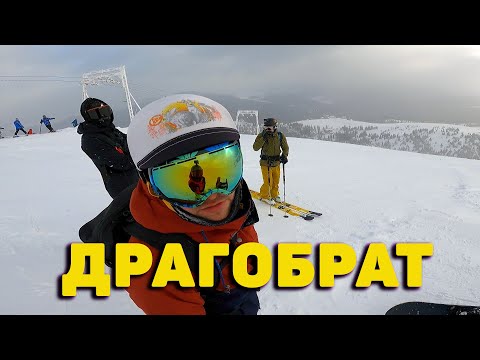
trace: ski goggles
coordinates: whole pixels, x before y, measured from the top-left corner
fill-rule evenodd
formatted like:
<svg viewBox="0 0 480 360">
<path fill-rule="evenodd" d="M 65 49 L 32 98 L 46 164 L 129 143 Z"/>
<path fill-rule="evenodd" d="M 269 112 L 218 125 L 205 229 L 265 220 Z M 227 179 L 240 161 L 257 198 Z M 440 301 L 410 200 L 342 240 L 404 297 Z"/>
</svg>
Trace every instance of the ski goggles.
<svg viewBox="0 0 480 360">
<path fill-rule="evenodd" d="M 102 105 L 99 107 L 92 108 L 86 111 L 86 112 L 91 120 L 98 120 L 106 117 L 110 117 L 113 113 L 111 107 L 108 105 Z"/>
<path fill-rule="evenodd" d="M 153 190 L 161 197 L 178 206 L 193 208 L 202 205 L 210 195 L 216 193 L 228 195 L 235 190 L 243 175 L 243 159 L 239 141 L 225 142 L 212 146 L 207 147 L 201 150 L 180 156 L 159 166 L 148 169 L 148 176 Z"/>
</svg>

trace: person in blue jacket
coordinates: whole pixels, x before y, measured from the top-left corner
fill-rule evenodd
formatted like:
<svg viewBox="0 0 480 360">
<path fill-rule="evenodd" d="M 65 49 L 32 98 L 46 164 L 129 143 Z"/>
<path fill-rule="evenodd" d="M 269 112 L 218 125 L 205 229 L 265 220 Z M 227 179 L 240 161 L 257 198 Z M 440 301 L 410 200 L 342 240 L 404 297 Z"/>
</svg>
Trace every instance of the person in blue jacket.
<svg viewBox="0 0 480 360">
<path fill-rule="evenodd" d="M 52 127 L 50 121 L 51 120 L 55 119 L 54 117 L 50 118 L 46 117 L 44 114 L 40 122 L 41 124 L 43 123 L 47 128 L 50 132 L 55 132 L 55 131 Z"/>
<path fill-rule="evenodd" d="M 24 135 L 28 135 L 26 131 L 25 132 L 24 127 L 18 118 L 16 118 L 14 122 L 14 123 L 16 130 L 14 134 L 15 136 L 17 135 L 19 131 L 22 131 L 26 134 Z"/>
</svg>

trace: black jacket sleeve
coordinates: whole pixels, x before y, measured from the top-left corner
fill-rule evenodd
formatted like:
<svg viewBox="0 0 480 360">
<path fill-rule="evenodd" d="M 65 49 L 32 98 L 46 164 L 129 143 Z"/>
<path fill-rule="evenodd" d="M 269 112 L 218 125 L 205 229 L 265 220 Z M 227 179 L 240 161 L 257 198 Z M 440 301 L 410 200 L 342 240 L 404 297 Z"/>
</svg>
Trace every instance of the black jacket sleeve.
<svg viewBox="0 0 480 360">
<path fill-rule="evenodd" d="M 119 151 L 113 146 L 95 137 L 83 135 L 81 141 L 81 148 L 97 165 L 104 166 L 111 169 L 119 171 L 126 171 L 135 168 L 133 161 L 127 149 L 124 149 L 127 151 Z"/>
</svg>

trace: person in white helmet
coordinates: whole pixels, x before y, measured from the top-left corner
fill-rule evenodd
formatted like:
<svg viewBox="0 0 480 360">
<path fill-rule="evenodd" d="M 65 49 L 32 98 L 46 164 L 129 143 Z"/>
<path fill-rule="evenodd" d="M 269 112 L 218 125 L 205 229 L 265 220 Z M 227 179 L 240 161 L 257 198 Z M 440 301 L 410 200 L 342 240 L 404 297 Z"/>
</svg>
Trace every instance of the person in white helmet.
<svg viewBox="0 0 480 360">
<path fill-rule="evenodd" d="M 192 94 L 176 94 L 159 99 L 142 108 L 134 117 L 128 129 L 128 144 L 130 152 L 141 179 L 131 195 L 130 210 L 135 221 L 148 229 L 168 235 L 186 234 L 194 243 L 229 243 L 230 255 L 215 258 L 214 271 L 219 274 L 213 287 L 202 287 L 197 283 L 198 275 L 196 269 L 190 269 L 197 285 L 192 288 L 181 288 L 177 282 L 168 283 L 165 287 L 152 287 L 151 282 L 163 250 L 135 237 L 130 237 L 129 243 L 140 243 L 149 247 L 153 257 L 152 266 L 145 274 L 132 277 L 130 285 L 126 290 L 133 301 L 145 314 L 194 315 L 257 315 L 260 308 L 257 288 L 242 287 L 235 281 L 232 271 L 232 254 L 237 247 L 246 243 L 258 243 L 258 237 L 254 225 L 259 218 L 247 184 L 243 177 L 243 160 L 240 142 L 240 135 L 230 114 L 224 106 L 208 98 Z M 244 272 L 254 273 L 256 269 L 253 259 L 249 258 Z"/>
</svg>

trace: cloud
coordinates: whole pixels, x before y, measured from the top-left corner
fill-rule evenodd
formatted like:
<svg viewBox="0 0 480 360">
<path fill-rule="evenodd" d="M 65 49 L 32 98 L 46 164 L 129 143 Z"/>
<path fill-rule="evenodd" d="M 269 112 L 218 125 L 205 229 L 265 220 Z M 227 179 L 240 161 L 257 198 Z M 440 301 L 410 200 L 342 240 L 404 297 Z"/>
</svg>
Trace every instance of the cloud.
<svg viewBox="0 0 480 360">
<path fill-rule="evenodd" d="M 31 46 L 0 46 L 0 88 L 2 121 L 16 117 L 34 119 L 46 112 L 58 117 L 66 117 L 78 112 L 82 90 L 79 80 L 83 73 L 125 65 L 130 90 L 137 101 L 185 91 L 215 93 L 247 97 L 279 93 L 302 92 L 321 97 L 331 103 L 348 103 L 355 107 L 378 103 L 394 104 L 399 100 L 413 111 L 424 100 L 432 104 L 451 101 L 454 108 L 458 97 L 479 97 L 478 80 L 480 73 L 480 47 L 459 45 L 338 45 L 120 45 L 71 45 L 65 46 L 35 45 Z M 124 106 L 125 94 L 120 86 L 114 89 L 98 88 L 90 90 L 99 97 L 107 96 L 119 106 Z M 429 109 L 434 117 L 435 109 Z"/>
</svg>

